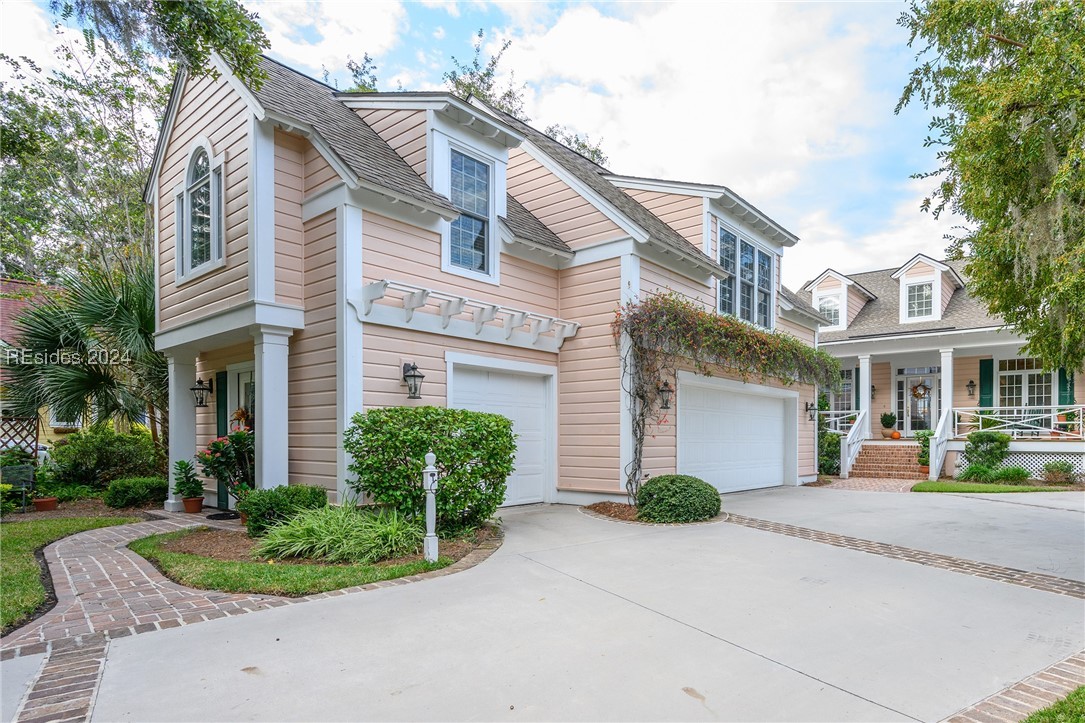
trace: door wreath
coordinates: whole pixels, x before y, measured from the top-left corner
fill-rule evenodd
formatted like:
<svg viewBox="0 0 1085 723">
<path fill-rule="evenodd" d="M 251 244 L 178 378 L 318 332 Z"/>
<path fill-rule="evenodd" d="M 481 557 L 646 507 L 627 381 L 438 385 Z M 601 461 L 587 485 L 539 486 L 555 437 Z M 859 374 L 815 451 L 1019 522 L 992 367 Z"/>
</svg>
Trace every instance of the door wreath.
<svg viewBox="0 0 1085 723">
<path fill-rule="evenodd" d="M 911 393 L 914 399 L 924 399 L 930 394 L 931 387 L 922 382 L 911 387 Z"/>
</svg>

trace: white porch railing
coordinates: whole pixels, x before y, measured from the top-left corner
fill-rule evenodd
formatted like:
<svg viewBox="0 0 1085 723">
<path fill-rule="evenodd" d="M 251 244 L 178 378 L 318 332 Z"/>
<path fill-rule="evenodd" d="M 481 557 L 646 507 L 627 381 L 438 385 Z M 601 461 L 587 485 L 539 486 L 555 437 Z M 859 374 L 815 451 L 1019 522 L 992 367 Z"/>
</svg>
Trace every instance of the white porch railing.
<svg viewBox="0 0 1085 723">
<path fill-rule="evenodd" d="M 953 408 L 952 437 L 964 437 L 977 430 L 1002 432 L 1016 439 L 1040 438 L 1078 440 L 1085 439 L 1085 404 L 1038 407 Z"/>
<path fill-rule="evenodd" d="M 929 440 L 928 456 L 929 472 L 929 480 L 935 481 L 939 478 L 945 459 L 951 430 L 953 426 L 952 420 L 954 410 L 946 407 L 940 418 L 934 434 Z"/>
<path fill-rule="evenodd" d="M 852 411 L 820 411 L 819 414 L 825 422 L 827 431 L 843 434 L 847 433 L 854 424 L 858 412 Z"/>
<path fill-rule="evenodd" d="M 841 479 L 847 479 L 851 468 L 861 449 L 866 437 L 864 430 L 867 426 L 867 409 L 859 411 L 846 435 L 841 435 L 840 442 L 840 475 Z"/>
</svg>

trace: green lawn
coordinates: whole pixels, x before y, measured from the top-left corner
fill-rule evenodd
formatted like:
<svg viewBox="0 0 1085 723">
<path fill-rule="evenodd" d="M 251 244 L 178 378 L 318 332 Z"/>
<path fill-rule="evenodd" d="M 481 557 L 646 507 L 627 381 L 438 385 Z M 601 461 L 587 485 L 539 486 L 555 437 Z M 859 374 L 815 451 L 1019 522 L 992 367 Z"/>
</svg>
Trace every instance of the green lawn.
<svg viewBox="0 0 1085 723">
<path fill-rule="evenodd" d="M 302 564 L 304 563 L 221 561 L 189 554 L 161 550 L 161 543 L 189 534 L 191 529 L 144 538 L 130 543 L 129 547 L 138 554 L 154 562 L 170 579 L 189 587 L 243 593 L 253 593 L 292 596 L 302 596 L 426 572 L 442 568 L 452 563 L 450 558 L 441 557 L 435 564 L 421 561 L 392 566 Z"/>
<path fill-rule="evenodd" d="M 1065 698 L 1053 704 L 1030 715 L 1022 723 L 1079 723 L 1085 720 L 1085 685 L 1073 691 Z"/>
<path fill-rule="evenodd" d="M 918 483 L 911 488 L 911 492 L 946 492 L 969 493 L 1013 493 L 1036 492 L 1053 492 L 1071 490 L 1071 487 L 1049 486 L 1015 485 L 988 483 L 945 481 L 926 481 Z"/>
<path fill-rule="evenodd" d="M 40 578 L 40 569 L 33 552 L 56 540 L 78 532 L 110 526 L 138 522 L 138 518 L 122 517 L 74 517 L 68 518 L 42 519 L 22 522 L 4 522 L 0 527 L 0 587 L 3 591 L 0 597 L 0 628 L 6 630 L 24 622 L 45 601 L 45 591 Z"/>
</svg>

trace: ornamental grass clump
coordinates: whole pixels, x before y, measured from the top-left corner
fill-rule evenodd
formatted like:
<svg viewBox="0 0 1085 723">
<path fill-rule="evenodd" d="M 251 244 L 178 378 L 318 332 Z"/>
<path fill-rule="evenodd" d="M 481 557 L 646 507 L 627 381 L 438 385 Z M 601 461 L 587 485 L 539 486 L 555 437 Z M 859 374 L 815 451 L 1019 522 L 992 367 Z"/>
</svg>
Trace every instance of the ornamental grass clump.
<svg viewBox="0 0 1085 723">
<path fill-rule="evenodd" d="M 677 523 L 694 522 L 712 518 L 719 514 L 721 507 L 719 492 L 712 486 L 699 478 L 683 475 L 663 475 L 649 480 L 641 486 L 637 498 L 638 519 L 660 523 Z"/>
<path fill-rule="evenodd" d="M 335 563 L 372 563 L 416 553 L 425 535 L 420 523 L 405 518 L 394 510 L 383 509 L 378 511 L 360 510 L 349 503 L 338 506 L 329 506 L 301 511 L 286 521 L 272 527 L 256 546 L 255 552 L 259 557 L 279 559 L 309 559 Z"/>
</svg>

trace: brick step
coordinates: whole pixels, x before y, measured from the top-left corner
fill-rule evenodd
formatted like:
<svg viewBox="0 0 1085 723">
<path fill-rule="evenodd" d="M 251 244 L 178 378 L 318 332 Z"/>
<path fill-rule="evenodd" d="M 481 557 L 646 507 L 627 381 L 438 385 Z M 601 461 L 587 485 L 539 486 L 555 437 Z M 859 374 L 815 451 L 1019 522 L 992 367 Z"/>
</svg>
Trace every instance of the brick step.
<svg viewBox="0 0 1085 723">
<path fill-rule="evenodd" d="M 917 471 L 919 467 L 917 461 L 905 462 L 887 462 L 881 461 L 875 462 L 858 460 L 851 466 L 859 468 L 884 469 L 890 469 L 908 471 Z"/>
<path fill-rule="evenodd" d="M 850 471 L 850 475 L 862 477 L 882 477 L 893 478 L 898 477 L 907 478 L 911 475 L 919 475 L 926 476 L 926 474 L 914 468 L 910 469 L 863 468 L 859 468 L 853 467 Z"/>
<path fill-rule="evenodd" d="M 888 479 L 898 479 L 922 481 L 928 478 L 927 474 L 916 472 L 887 472 L 883 470 L 861 471 L 853 468 L 849 473 L 849 478 Z"/>
</svg>

